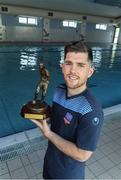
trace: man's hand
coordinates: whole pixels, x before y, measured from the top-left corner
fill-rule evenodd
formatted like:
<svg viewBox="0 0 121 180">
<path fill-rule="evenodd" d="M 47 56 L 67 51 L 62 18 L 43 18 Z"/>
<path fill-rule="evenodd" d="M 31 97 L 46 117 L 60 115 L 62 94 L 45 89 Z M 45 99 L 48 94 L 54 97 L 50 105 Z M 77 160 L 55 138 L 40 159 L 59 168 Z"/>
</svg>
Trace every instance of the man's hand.
<svg viewBox="0 0 121 180">
<path fill-rule="evenodd" d="M 47 122 L 48 122 L 49 118 L 44 120 L 39 121 L 41 120 L 29 119 L 38 126 L 41 130 L 43 134 L 46 138 L 48 138 L 50 133 L 51 133 L 51 131 Z"/>
</svg>

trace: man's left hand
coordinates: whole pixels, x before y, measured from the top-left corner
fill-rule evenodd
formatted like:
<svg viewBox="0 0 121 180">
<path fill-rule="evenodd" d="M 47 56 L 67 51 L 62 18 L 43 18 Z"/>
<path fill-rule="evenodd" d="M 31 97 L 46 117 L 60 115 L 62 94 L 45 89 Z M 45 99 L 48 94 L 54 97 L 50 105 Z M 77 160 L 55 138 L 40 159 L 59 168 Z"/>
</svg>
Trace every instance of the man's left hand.
<svg viewBox="0 0 121 180">
<path fill-rule="evenodd" d="M 51 132 L 49 125 L 48 124 L 49 117 L 48 119 L 41 120 L 29 119 L 38 126 L 41 130 L 44 136 L 47 138 L 49 137 L 49 133 Z"/>
</svg>

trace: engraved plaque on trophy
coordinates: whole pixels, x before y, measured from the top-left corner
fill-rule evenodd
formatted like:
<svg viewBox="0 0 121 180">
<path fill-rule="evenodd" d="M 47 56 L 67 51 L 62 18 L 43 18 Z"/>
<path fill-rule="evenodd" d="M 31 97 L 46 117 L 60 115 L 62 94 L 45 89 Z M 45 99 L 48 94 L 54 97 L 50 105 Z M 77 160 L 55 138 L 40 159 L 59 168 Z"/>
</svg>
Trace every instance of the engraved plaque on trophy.
<svg viewBox="0 0 121 180">
<path fill-rule="evenodd" d="M 21 116 L 28 119 L 32 119 L 43 120 L 49 117 L 50 117 L 51 112 L 51 108 L 44 100 L 47 90 L 50 78 L 50 76 L 49 72 L 45 67 L 43 64 L 39 64 L 39 70 L 41 78 L 38 83 L 35 91 L 33 100 L 32 100 L 28 102 L 24 105 L 23 106 L 21 110 Z M 41 96 L 39 100 L 38 98 L 39 92 L 41 92 Z"/>
</svg>

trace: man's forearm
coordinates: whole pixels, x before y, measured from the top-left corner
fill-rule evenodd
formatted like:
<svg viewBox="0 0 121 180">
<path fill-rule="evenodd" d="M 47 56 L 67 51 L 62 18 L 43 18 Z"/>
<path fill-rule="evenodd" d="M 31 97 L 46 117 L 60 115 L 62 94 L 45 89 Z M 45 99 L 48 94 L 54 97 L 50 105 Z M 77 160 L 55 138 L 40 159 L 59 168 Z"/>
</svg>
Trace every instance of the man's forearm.
<svg viewBox="0 0 121 180">
<path fill-rule="evenodd" d="M 49 141 L 50 141 L 61 151 L 65 154 L 69 156 L 74 159 L 82 162 L 87 160 L 90 156 L 92 152 L 87 151 L 79 149 L 75 144 L 67 140 L 66 140 L 55 133 L 51 131 L 49 134 L 49 136 L 47 137 Z"/>
<path fill-rule="evenodd" d="M 82 162 L 88 160 L 92 153 L 93 152 L 89 151 L 83 150 L 77 147 L 76 144 L 73 143 L 63 138 L 57 134 L 50 130 L 49 126 L 48 125 L 46 120 L 45 120 L 41 122 L 40 122 L 36 120 L 32 120 L 31 118 L 31 121 L 35 123 L 41 130 L 44 136 L 50 141 L 61 151 L 65 154 L 69 156 L 74 159 Z"/>
</svg>

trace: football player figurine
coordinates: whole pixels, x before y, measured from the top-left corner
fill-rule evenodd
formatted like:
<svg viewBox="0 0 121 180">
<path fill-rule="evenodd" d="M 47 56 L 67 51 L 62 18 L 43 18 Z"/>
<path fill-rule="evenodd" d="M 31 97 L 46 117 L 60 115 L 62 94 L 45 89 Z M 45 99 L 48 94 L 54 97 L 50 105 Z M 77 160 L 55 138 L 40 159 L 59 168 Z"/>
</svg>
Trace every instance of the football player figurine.
<svg viewBox="0 0 121 180">
<path fill-rule="evenodd" d="M 50 76 L 49 72 L 41 62 L 39 65 L 39 70 L 41 78 L 38 83 L 37 85 L 37 89 L 36 87 L 34 98 L 33 103 L 36 103 L 37 98 L 40 91 L 41 89 L 41 97 L 40 101 L 43 102 L 46 94 L 50 78 Z"/>
</svg>

